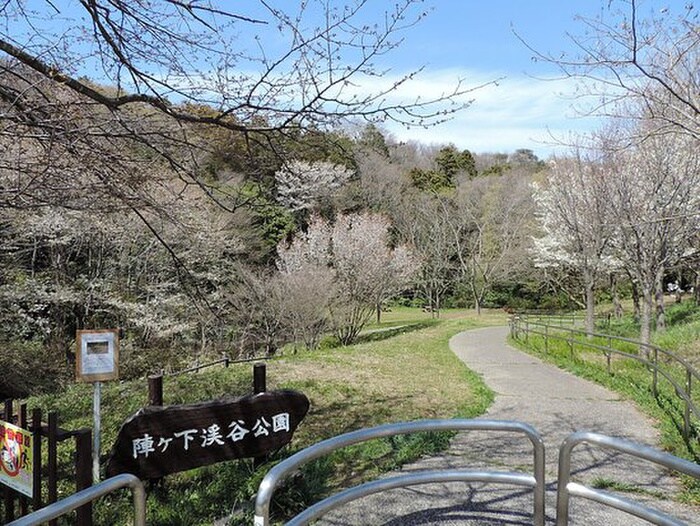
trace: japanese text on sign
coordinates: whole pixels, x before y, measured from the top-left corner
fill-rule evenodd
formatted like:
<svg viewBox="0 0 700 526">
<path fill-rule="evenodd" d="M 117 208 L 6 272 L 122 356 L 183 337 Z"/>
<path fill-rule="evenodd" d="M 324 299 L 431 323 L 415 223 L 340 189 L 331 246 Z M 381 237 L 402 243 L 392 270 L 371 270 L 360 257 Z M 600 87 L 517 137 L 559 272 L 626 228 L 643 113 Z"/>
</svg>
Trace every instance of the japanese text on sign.
<svg viewBox="0 0 700 526">
<path fill-rule="evenodd" d="M 141 437 L 132 440 L 133 448 L 133 458 L 136 459 L 140 455 L 147 457 L 151 454 L 165 453 L 171 445 L 181 448 L 185 451 L 189 451 L 192 443 L 197 444 L 202 448 L 224 445 L 227 440 L 235 443 L 242 440 L 251 432 L 253 437 L 268 436 L 272 433 L 290 432 L 290 418 L 289 413 L 279 413 L 271 417 L 271 423 L 264 417 L 257 418 L 252 426 L 248 426 L 244 420 L 232 420 L 228 426 L 229 431 L 226 435 L 218 424 L 213 424 L 201 429 L 187 429 L 178 431 L 169 436 L 152 436 L 147 433 Z"/>
<path fill-rule="evenodd" d="M 30 432 L 6 422 L 0 421 L 0 482 L 29 497 L 33 496 L 33 481 L 31 468 L 32 464 L 32 436 Z"/>
<path fill-rule="evenodd" d="M 279 390 L 250 395 L 235 399 L 222 399 L 183 405 L 165 407 L 151 406 L 143 408 L 126 420 L 120 430 L 106 466 L 106 475 L 111 476 L 121 473 L 132 473 L 144 479 L 160 478 L 166 475 L 223 461 L 242 458 L 257 458 L 277 450 L 290 442 L 296 429 L 308 411 L 309 399 L 301 393 L 288 390 Z"/>
</svg>

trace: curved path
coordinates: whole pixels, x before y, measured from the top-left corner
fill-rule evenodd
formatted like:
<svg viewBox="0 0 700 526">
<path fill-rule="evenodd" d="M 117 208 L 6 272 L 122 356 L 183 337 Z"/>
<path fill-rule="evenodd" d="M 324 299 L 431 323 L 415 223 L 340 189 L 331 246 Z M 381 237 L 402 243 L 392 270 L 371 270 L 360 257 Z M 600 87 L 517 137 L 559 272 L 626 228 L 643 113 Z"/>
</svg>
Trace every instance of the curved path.
<svg viewBox="0 0 700 526">
<path fill-rule="evenodd" d="M 622 437 L 653 446 L 658 445 L 658 437 L 652 423 L 631 403 L 595 384 L 579 378 L 506 345 L 507 327 L 493 327 L 463 332 L 450 339 L 450 348 L 471 369 L 482 375 L 485 382 L 496 394 L 494 403 L 483 418 L 503 420 L 517 420 L 529 423 L 542 435 L 545 442 L 547 497 L 547 524 L 554 524 L 558 450 L 564 438 L 575 431 L 586 430 Z M 392 491 L 359 500 L 327 515 L 321 523 L 331 525 L 434 525 L 532 525 L 532 491 L 517 488 L 480 484 L 451 483 L 427 485 Z M 649 502 L 655 507 L 679 517 L 689 524 L 700 525 L 700 510 L 686 507 L 664 497 L 677 491 L 676 481 L 661 470 L 642 461 L 598 448 L 579 446 L 573 451 L 573 480 L 587 484 L 594 482 L 623 484 L 635 489 L 628 497 Z M 402 469 L 409 470 L 464 467 L 509 470 L 531 470 L 532 452 L 528 441 L 514 435 L 476 432 L 458 434 L 447 452 L 439 457 L 427 458 Z M 572 498 L 569 525 L 631 526 L 647 522 L 582 499 Z"/>
</svg>

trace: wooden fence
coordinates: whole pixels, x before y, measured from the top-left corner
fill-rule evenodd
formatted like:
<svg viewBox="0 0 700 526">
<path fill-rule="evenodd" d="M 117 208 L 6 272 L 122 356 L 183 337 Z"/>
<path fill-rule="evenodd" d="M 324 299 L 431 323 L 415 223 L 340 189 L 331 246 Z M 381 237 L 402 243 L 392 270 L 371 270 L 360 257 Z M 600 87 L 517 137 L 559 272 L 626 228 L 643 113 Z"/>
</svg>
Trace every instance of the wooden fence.
<svg viewBox="0 0 700 526">
<path fill-rule="evenodd" d="M 672 387 L 675 394 L 684 405 L 683 418 L 683 436 L 687 441 L 691 435 L 697 436 L 700 431 L 700 408 L 693 398 L 693 387 L 696 383 L 700 385 L 700 373 L 684 359 L 669 351 L 654 345 L 627 338 L 597 333 L 588 333 L 584 330 L 562 323 L 563 318 L 556 318 L 553 323 L 548 323 L 544 316 L 534 320 L 525 315 L 513 315 L 510 320 L 511 336 L 516 340 L 522 337 L 526 342 L 531 334 L 542 337 L 544 344 L 544 353 L 548 354 L 550 340 L 562 341 L 568 345 L 570 356 L 573 360 L 577 349 L 585 349 L 601 353 L 605 356 L 607 372 L 612 375 L 612 355 L 631 359 L 643 364 L 650 372 L 653 395 L 658 396 L 659 379 L 666 380 Z M 634 348 L 637 352 L 627 352 L 613 345 L 615 343 L 622 344 Z"/>
<path fill-rule="evenodd" d="M 232 361 L 226 358 L 180 371 L 172 373 L 162 373 L 148 377 L 148 405 L 163 406 L 163 378 L 166 376 L 176 376 L 188 373 L 198 372 L 201 369 L 221 364 L 227 367 L 233 363 L 243 363 L 256 361 L 253 367 L 253 394 L 261 393 L 266 391 L 266 365 L 256 358 Z"/>
<path fill-rule="evenodd" d="M 46 424 L 42 422 L 42 410 L 38 408 L 33 409 L 30 422 L 27 417 L 27 403 L 16 404 L 12 399 L 7 399 L 4 404 L 3 420 L 32 432 L 33 462 L 32 468 L 33 484 L 33 497 L 29 498 L 0 483 L 0 500 L 3 510 L 3 524 L 25 515 L 31 510 L 37 510 L 58 500 L 58 482 L 59 474 L 57 458 L 57 449 L 58 443 L 75 438 L 74 470 L 76 492 L 92 485 L 92 431 L 89 427 L 71 431 L 60 429 L 58 412 L 48 412 Z M 261 393 L 266 391 L 266 365 L 260 362 L 260 357 L 233 361 L 226 357 L 216 361 L 199 365 L 173 373 L 164 373 L 148 377 L 148 405 L 163 405 L 163 377 L 193 373 L 212 366 L 221 365 L 225 367 L 235 363 L 256 362 L 253 367 L 253 393 Z M 77 526 L 92 526 L 92 504 L 88 503 L 77 510 Z M 46 443 L 45 466 L 42 457 L 42 445 Z M 50 526 L 56 526 L 56 520 L 49 522 Z M 255 459 L 256 464 L 261 463 L 264 459 Z M 48 498 L 43 502 L 43 492 Z M 46 492 L 42 491 L 44 481 Z M 17 413 L 13 410 L 18 405 Z"/>
<path fill-rule="evenodd" d="M 4 403 L 3 420 L 31 432 L 32 438 L 32 464 L 33 494 L 31 498 L 22 495 L 8 487 L 1 485 L 4 523 L 10 522 L 16 518 L 26 515 L 30 510 L 38 510 L 45 504 L 51 504 L 58 500 L 58 472 L 57 451 L 59 443 L 72 438 L 75 440 L 74 468 L 76 492 L 92 485 L 91 456 L 92 430 L 88 428 L 69 431 L 60 428 L 58 412 L 48 412 L 46 423 L 42 422 L 42 411 L 39 407 L 32 410 L 31 421 L 28 420 L 26 403 L 16 404 L 14 400 L 8 398 Z M 77 510 L 77 526 L 92 526 L 92 504 L 86 504 Z M 47 502 L 43 502 L 43 481 L 46 481 L 46 490 Z M 46 456 L 42 457 L 44 441 L 46 445 Z M 49 522 L 50 526 L 56 526 L 56 520 Z M 17 412 L 13 410 L 18 405 Z"/>
<path fill-rule="evenodd" d="M 270 359 L 269 356 L 238 359 L 233 360 L 226 355 L 222 358 L 214 361 L 196 365 L 179 371 L 171 372 L 161 372 L 160 376 L 177 376 L 185 374 L 200 372 L 200 370 L 214 366 L 221 365 L 226 368 L 233 364 L 256 362 L 261 362 Z"/>
</svg>

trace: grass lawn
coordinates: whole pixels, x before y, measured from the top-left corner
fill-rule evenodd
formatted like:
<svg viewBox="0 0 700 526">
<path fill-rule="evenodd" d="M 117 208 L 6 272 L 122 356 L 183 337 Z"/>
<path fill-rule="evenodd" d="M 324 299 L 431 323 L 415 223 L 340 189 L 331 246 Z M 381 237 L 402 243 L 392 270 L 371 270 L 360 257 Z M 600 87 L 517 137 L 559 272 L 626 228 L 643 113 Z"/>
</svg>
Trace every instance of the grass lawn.
<svg viewBox="0 0 700 526">
<path fill-rule="evenodd" d="M 381 324 L 372 326 L 356 345 L 282 354 L 267 362 L 268 389 L 291 388 L 304 392 L 312 402 L 310 412 L 299 428 L 291 445 L 270 461 L 275 462 L 295 451 L 320 440 L 355 429 L 386 423 L 425 418 L 472 417 L 483 413 L 492 400 L 492 394 L 477 376 L 466 368 L 448 348 L 449 338 L 460 331 L 481 326 L 507 323 L 504 313 L 485 311 L 479 318 L 471 311 L 442 311 L 439 321 L 418 309 L 399 308 L 384 314 Z M 236 510 L 230 524 L 251 524 L 252 497 L 271 463 L 255 471 L 249 459 L 222 463 L 170 476 L 148 490 L 148 524 L 153 525 L 182 525 L 205 524 Z M 447 446 L 450 436 L 443 434 L 429 434 L 356 446 L 310 465 L 294 483 L 276 493 L 274 513 L 281 517 L 313 501 L 334 487 L 366 478 Z M 164 382 L 164 404 L 190 403 L 226 396 L 239 396 L 251 391 L 252 365 L 242 364 L 178 377 L 167 377 Z M 147 402 L 147 383 L 145 379 L 133 382 L 111 382 L 103 385 L 102 418 L 103 455 L 107 453 L 122 422 Z M 61 426 L 69 430 L 92 425 L 92 387 L 84 384 L 74 384 L 63 394 L 30 399 L 28 406 L 59 410 Z M 102 499 L 95 506 L 96 525 L 128 524 L 130 506 L 127 494 Z M 61 464 L 69 477 L 71 448 L 63 445 L 60 454 Z M 69 483 L 61 487 L 60 499 L 75 491 Z"/>
</svg>

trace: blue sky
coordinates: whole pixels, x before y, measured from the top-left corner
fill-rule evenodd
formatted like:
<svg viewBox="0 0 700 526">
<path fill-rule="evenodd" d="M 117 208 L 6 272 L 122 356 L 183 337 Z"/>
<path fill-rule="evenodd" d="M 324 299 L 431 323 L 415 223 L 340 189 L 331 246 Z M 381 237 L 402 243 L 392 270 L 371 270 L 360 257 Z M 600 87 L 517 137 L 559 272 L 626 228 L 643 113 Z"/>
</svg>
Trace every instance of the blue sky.
<svg viewBox="0 0 700 526">
<path fill-rule="evenodd" d="M 530 148 L 543 159 L 562 147 L 555 142 L 564 141 L 574 133 L 589 131 L 599 126 L 600 122 L 593 118 L 583 118 L 574 105 L 582 102 L 573 98 L 577 81 L 561 79 L 553 65 L 532 61 L 532 52 L 515 36 L 514 30 L 533 47 L 545 53 L 557 54 L 573 49 L 567 33 L 582 34 L 583 26 L 577 16 L 591 17 L 608 11 L 609 3 L 616 9 L 625 5 L 625 0 L 425 0 L 416 7 L 429 13 L 418 25 L 402 33 L 404 43 L 389 55 L 381 66 L 387 70 L 386 77 L 356 88 L 363 92 L 379 86 L 391 86 L 395 80 L 419 68 L 425 68 L 417 80 L 403 87 L 392 100 L 412 101 L 417 96 L 435 96 L 448 91 L 461 78 L 467 86 L 479 86 L 500 78 L 498 85 L 490 85 L 470 93 L 473 104 L 450 121 L 429 129 L 416 128 L 408 129 L 389 123 L 383 127 L 398 140 L 413 140 L 437 144 L 451 143 L 475 152 L 511 152 L 519 148 Z M 44 23 L 49 31 L 59 36 L 65 30 L 64 21 L 78 15 L 85 21 L 85 14 L 78 6 L 77 0 L 54 1 L 61 13 L 58 17 L 51 8 Z M 260 25 L 244 25 L 236 40 L 236 46 L 257 46 L 253 37 L 259 31 L 264 48 L 275 47 L 279 36 L 270 24 L 264 31 Z M 690 0 L 637 0 L 642 15 L 668 8 L 670 13 L 679 13 Z M 362 20 L 374 23 L 383 19 L 383 12 L 392 7 L 393 1 L 367 0 Z M 240 4 L 246 14 L 265 17 L 266 11 L 256 2 Z M 78 73 L 99 77 L 99 64 L 82 61 Z M 292 0 L 269 0 L 289 12 L 298 8 L 299 2 Z M 47 10 L 46 0 L 29 0 L 28 5 Z M 224 7 L 237 11 L 227 0 L 214 0 Z M 333 0 L 331 4 L 341 4 L 344 0 Z"/>
<path fill-rule="evenodd" d="M 492 79 L 501 78 L 498 86 L 490 86 L 473 93 L 474 104 L 449 122 L 427 130 L 420 129 L 406 130 L 389 124 L 388 129 L 397 138 L 403 140 L 414 139 L 429 143 L 449 142 L 476 152 L 494 151 L 509 152 L 519 148 L 529 148 L 544 158 L 558 149 L 552 136 L 564 140 L 572 134 L 597 128 L 600 123 L 595 119 L 581 117 L 574 100 L 575 81 L 562 79 L 553 66 L 532 60 L 532 54 L 513 33 L 513 29 L 536 49 L 554 54 L 573 49 L 567 33 L 582 34 L 584 29 L 576 15 L 591 17 L 607 9 L 608 0 L 432 0 L 430 15 L 410 31 L 404 44 L 393 56 L 394 74 L 424 65 L 426 70 L 420 81 L 422 90 L 452 84 L 456 78 L 464 78 L 470 84 L 477 85 Z M 640 11 L 644 13 L 670 7 L 672 12 L 678 12 L 688 2 L 680 0 L 640 0 Z"/>
</svg>

